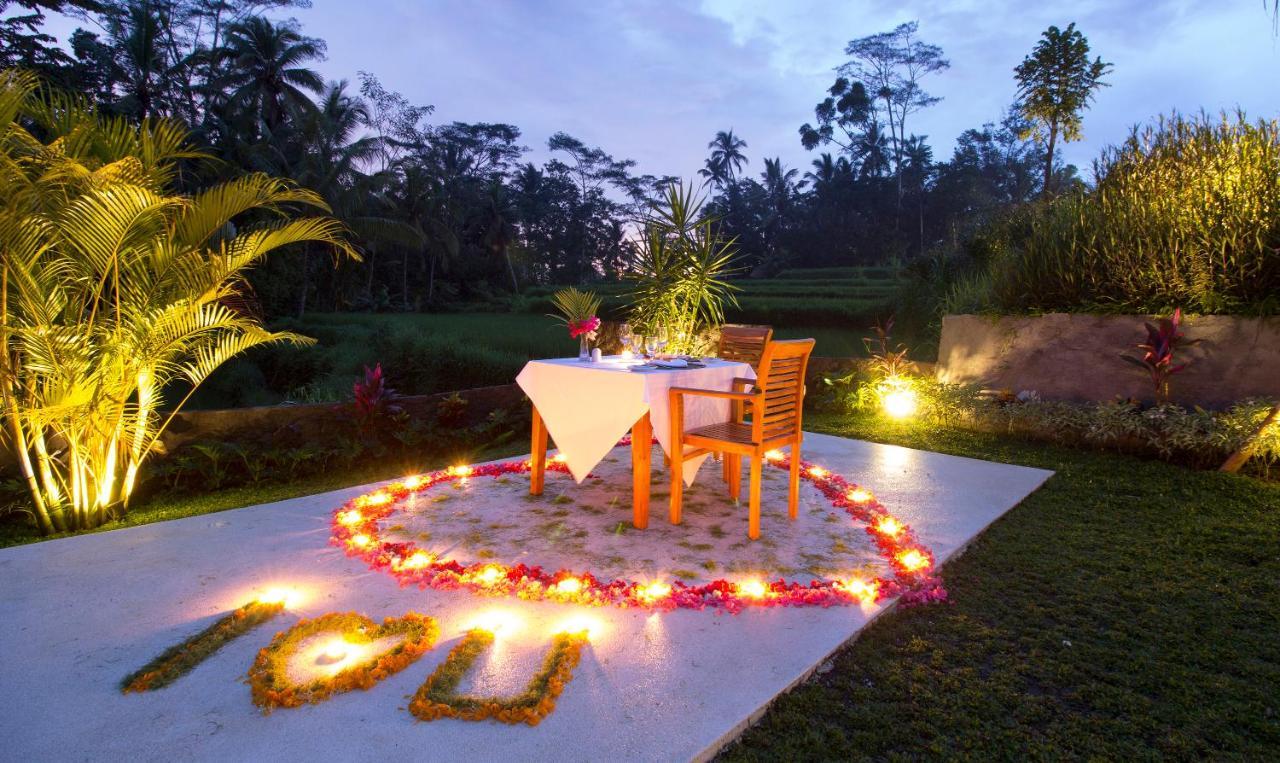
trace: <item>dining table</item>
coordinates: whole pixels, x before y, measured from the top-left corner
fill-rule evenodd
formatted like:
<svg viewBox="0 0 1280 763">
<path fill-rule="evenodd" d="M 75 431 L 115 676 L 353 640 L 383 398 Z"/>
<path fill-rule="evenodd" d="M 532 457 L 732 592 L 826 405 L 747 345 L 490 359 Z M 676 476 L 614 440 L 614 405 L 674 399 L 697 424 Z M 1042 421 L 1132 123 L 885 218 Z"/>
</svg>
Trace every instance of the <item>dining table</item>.
<svg viewBox="0 0 1280 763">
<path fill-rule="evenodd" d="M 530 494 L 542 495 L 547 461 L 548 436 L 555 444 L 559 456 L 576 482 L 580 484 L 622 439 L 630 431 L 634 528 L 643 529 L 648 526 L 652 443 L 655 437 L 668 459 L 671 453 L 669 389 L 677 386 L 730 392 L 736 379 L 755 380 L 755 372 L 749 364 L 713 358 L 689 359 L 685 367 L 659 367 L 653 364 L 680 365 L 680 361 L 653 361 L 609 355 L 596 362 L 574 358 L 529 360 L 515 380 L 532 404 Z M 731 413 L 729 400 L 689 395 L 684 406 L 684 424 L 687 429 L 728 421 Z M 685 483 L 691 486 L 706 455 L 685 460 Z"/>
</svg>

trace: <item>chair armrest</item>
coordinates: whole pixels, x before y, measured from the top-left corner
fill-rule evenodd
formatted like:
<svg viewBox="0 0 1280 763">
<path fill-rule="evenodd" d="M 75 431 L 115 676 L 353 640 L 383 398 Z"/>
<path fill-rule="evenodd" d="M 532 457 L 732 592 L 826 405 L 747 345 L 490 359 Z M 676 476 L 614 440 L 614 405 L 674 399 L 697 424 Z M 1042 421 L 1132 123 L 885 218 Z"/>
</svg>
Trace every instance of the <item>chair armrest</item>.
<svg viewBox="0 0 1280 763">
<path fill-rule="evenodd" d="M 735 377 L 732 381 L 732 388 L 735 389 L 740 385 L 749 389 L 755 387 L 757 380 L 740 377 Z"/>
</svg>

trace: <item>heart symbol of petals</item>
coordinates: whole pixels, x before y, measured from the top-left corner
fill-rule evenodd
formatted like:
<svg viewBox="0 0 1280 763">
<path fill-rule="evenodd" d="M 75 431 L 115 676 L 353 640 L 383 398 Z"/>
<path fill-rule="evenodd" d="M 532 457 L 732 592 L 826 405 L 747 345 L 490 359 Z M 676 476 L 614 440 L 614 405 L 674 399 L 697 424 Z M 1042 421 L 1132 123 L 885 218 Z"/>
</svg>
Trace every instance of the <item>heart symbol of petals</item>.
<svg viewBox="0 0 1280 763">
<path fill-rule="evenodd" d="M 288 630 L 277 634 L 271 643 L 260 651 L 248 675 L 253 701 L 267 712 L 276 707 L 295 707 L 308 703 L 322 702 L 331 695 L 357 689 L 367 690 L 383 679 L 405 668 L 433 647 L 439 635 L 439 627 L 434 618 L 410 612 L 401 617 L 385 619 L 381 625 L 358 612 L 324 614 L 317 618 L 301 621 Z"/>
</svg>

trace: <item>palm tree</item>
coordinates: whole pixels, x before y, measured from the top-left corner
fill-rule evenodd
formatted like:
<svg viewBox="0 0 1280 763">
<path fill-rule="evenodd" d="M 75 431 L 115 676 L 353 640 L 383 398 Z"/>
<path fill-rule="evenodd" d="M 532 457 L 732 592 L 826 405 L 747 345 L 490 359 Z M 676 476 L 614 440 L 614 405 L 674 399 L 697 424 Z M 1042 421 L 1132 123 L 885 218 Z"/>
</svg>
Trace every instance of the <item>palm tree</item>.
<svg viewBox="0 0 1280 763">
<path fill-rule="evenodd" d="M 259 115 L 267 130 L 275 131 L 290 112 L 301 113 L 315 109 L 309 94 L 320 94 L 324 89 L 324 83 L 319 74 L 305 67 L 307 63 L 320 59 L 323 54 L 323 42 L 301 35 L 292 23 L 274 24 L 264 17 L 252 16 L 228 28 L 227 53 L 229 60 L 228 85 L 233 88 L 230 98 L 231 104 L 242 112 Z"/>
<path fill-rule="evenodd" d="M 918 136 L 913 134 L 903 145 L 903 178 L 909 189 L 917 197 L 918 241 L 921 253 L 924 249 L 924 210 L 926 195 L 926 186 L 933 170 L 932 161 L 932 150 L 925 140 L 927 136 Z"/>
<path fill-rule="evenodd" d="M 0 74 L 0 196 L 6 200 L 0 216 L 0 419 L 33 499 L 36 520 L 44 533 L 91 528 L 126 510 L 141 465 L 186 398 L 168 405 L 163 392 L 176 382 L 195 390 L 224 361 L 259 344 L 310 341 L 292 333 L 267 331 L 243 308 L 245 273 L 277 248 L 316 241 L 353 256 L 340 223 L 329 216 L 290 218 L 298 207 L 326 209 L 323 199 L 284 180 L 253 173 L 186 197 L 172 192 L 178 165 L 207 158 L 190 148 L 185 129 L 166 122 L 144 122 L 135 128 L 122 118 L 104 118 L 75 98 L 38 90 L 38 81 L 28 74 Z"/>
<path fill-rule="evenodd" d="M 117 108 L 140 119 L 147 119 L 157 114 L 165 96 L 164 89 L 169 74 L 161 44 L 161 19 L 154 9 L 139 3 L 110 16 L 108 29 L 116 54 L 113 74 L 118 77 L 123 96 Z"/>
<path fill-rule="evenodd" d="M 889 141 L 877 124 L 873 122 L 868 127 L 859 140 L 857 144 L 858 157 L 861 162 L 861 176 L 866 177 L 882 177 L 889 172 L 890 164 L 890 156 Z"/>
<path fill-rule="evenodd" d="M 814 192 L 820 196 L 824 195 L 828 192 L 838 183 L 841 178 L 849 175 L 851 169 L 847 159 L 843 156 L 835 160 L 830 153 L 824 152 L 819 158 L 812 161 L 813 170 L 805 173 L 804 178 L 813 186 Z"/>
<path fill-rule="evenodd" d="M 721 176 L 728 184 L 732 184 L 741 167 L 750 162 L 741 150 L 747 147 L 747 143 L 733 134 L 733 129 L 726 131 L 718 131 L 714 139 L 706 146 L 713 151 L 707 163 L 707 168 L 718 170 Z"/>
</svg>

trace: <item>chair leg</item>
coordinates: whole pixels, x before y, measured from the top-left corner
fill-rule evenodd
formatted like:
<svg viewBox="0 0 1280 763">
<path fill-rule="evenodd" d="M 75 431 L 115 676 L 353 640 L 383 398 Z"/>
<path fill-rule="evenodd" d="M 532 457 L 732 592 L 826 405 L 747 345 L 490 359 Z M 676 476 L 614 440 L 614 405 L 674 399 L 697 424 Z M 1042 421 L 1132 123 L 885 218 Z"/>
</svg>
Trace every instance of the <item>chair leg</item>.
<svg viewBox="0 0 1280 763">
<path fill-rule="evenodd" d="M 726 453 L 724 457 L 726 466 L 729 494 L 730 498 L 736 502 L 740 500 L 741 486 L 741 456 L 737 454 Z"/>
<path fill-rule="evenodd" d="M 682 520 L 683 468 L 683 447 L 677 440 L 673 445 L 674 454 L 671 458 L 670 474 L 671 478 L 669 519 L 672 525 L 679 525 Z"/>
<path fill-rule="evenodd" d="M 751 457 L 750 466 L 749 499 L 749 522 L 748 535 L 751 540 L 758 539 L 760 534 L 760 500 L 762 460 L 760 454 Z"/>
<path fill-rule="evenodd" d="M 788 507 L 790 520 L 796 520 L 798 516 L 798 502 L 800 467 L 801 456 L 798 443 L 793 443 L 791 448 L 790 461 L 789 488 L 789 500 Z"/>
<path fill-rule="evenodd" d="M 716 453 L 715 457 L 721 461 L 722 469 L 722 477 L 726 485 L 730 483 L 730 463 L 728 454 Z"/>
</svg>

